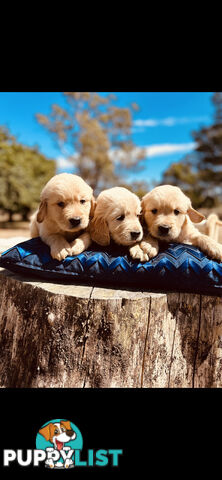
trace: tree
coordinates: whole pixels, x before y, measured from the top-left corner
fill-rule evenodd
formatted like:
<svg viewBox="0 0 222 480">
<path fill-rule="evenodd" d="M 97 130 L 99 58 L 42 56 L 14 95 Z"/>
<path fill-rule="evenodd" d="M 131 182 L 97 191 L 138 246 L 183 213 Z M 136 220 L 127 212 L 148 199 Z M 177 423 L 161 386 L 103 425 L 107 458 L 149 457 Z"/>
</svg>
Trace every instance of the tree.
<svg viewBox="0 0 222 480">
<path fill-rule="evenodd" d="M 0 127 L 0 209 L 8 213 L 11 222 L 13 213 L 20 213 L 25 221 L 28 214 L 38 205 L 41 190 L 45 184 L 56 172 L 56 164 L 54 160 L 49 160 L 35 148 L 30 148 L 19 143 L 16 140 L 5 127 Z"/>
<path fill-rule="evenodd" d="M 222 92 L 218 92 L 213 95 L 212 100 L 215 108 L 214 123 L 208 127 L 203 127 L 198 130 L 191 133 L 197 147 L 192 154 L 188 155 L 180 162 L 172 164 L 163 175 L 163 182 L 177 185 L 183 189 L 183 191 L 189 195 L 195 207 L 212 207 L 222 202 L 222 112 Z"/>
<path fill-rule="evenodd" d="M 197 179 L 198 177 L 198 173 L 193 166 L 188 160 L 184 159 L 183 161 L 171 164 L 169 168 L 164 172 L 163 177 L 163 182 L 161 183 L 175 185 L 179 187 L 187 195 L 188 195 L 192 202 L 193 206 L 197 208 L 201 207 L 205 199 L 203 189 L 198 183 Z"/>
<path fill-rule="evenodd" d="M 131 183 L 130 184 L 122 182 L 119 186 L 127 188 L 134 193 L 141 199 L 142 199 L 142 197 L 146 195 L 146 193 L 150 190 L 150 186 L 148 182 L 146 180 L 142 180 L 140 181 L 134 181 Z"/>
<path fill-rule="evenodd" d="M 145 156 L 144 150 L 137 147 L 132 140 L 132 113 L 139 109 L 136 103 L 127 108 L 118 107 L 114 104 L 116 97 L 111 94 L 105 97 L 97 93 L 87 92 L 65 92 L 63 94 L 66 101 L 66 108 L 53 104 L 49 115 L 36 114 L 37 121 L 50 132 L 66 158 L 68 158 L 73 165 L 75 173 L 83 177 L 98 194 L 98 190 L 115 185 L 121 182 L 128 172 L 138 171 L 143 168 L 143 160 Z"/>
</svg>

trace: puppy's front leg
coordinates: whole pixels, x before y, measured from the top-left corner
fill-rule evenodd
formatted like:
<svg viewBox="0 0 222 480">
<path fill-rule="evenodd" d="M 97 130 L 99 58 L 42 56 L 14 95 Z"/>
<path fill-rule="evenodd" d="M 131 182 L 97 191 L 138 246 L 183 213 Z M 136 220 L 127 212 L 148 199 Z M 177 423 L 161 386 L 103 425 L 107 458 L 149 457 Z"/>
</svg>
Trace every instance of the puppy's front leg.
<svg viewBox="0 0 222 480">
<path fill-rule="evenodd" d="M 145 254 L 141 248 L 139 243 L 129 248 L 129 252 L 132 258 L 135 259 L 142 261 L 140 262 L 145 262 L 149 260 L 148 255 L 146 253 Z"/>
<path fill-rule="evenodd" d="M 69 255 L 70 255 L 70 245 L 66 240 L 61 234 L 56 234 L 46 235 L 42 234 L 41 238 L 49 247 L 50 245 L 50 252 L 53 259 L 56 259 L 60 261 L 64 259 Z"/>
<path fill-rule="evenodd" d="M 159 246 L 158 241 L 159 240 L 155 239 L 148 234 L 142 241 L 140 245 L 141 249 L 148 255 L 149 259 L 153 258 L 154 257 L 158 254 L 159 250 Z"/>
<path fill-rule="evenodd" d="M 218 261 L 218 262 L 222 262 L 222 245 L 214 240 L 214 239 L 209 237 L 209 236 L 202 234 L 198 234 L 196 235 L 192 235 L 191 239 L 192 243 L 192 245 L 196 246 L 205 253 L 212 258 Z"/>
<path fill-rule="evenodd" d="M 130 253 L 130 254 L 134 259 L 138 259 L 143 262 L 147 261 L 157 255 L 159 251 L 159 248 L 158 241 L 149 235 L 147 235 L 143 241 L 138 244 L 137 244 L 129 249 Z"/>
<path fill-rule="evenodd" d="M 70 255 L 77 255 L 81 253 L 88 248 L 91 244 L 91 238 L 89 233 L 87 232 L 85 232 L 72 242 L 70 244 Z"/>
</svg>

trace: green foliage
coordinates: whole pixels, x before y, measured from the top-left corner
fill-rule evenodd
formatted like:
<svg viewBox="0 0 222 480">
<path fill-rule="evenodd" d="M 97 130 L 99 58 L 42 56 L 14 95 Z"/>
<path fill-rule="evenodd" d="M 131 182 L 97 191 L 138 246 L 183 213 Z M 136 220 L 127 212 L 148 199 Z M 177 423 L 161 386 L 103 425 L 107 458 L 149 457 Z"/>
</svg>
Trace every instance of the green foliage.
<svg viewBox="0 0 222 480">
<path fill-rule="evenodd" d="M 197 131 L 192 132 L 192 136 L 196 144 L 196 148 L 192 154 L 188 155 L 180 162 L 172 164 L 163 175 L 163 182 L 179 186 L 191 199 L 195 208 L 206 207 L 212 207 L 222 202 L 222 93 L 218 92 L 213 95 L 212 100 L 215 107 L 214 122 L 211 126 L 201 128 Z"/>
<path fill-rule="evenodd" d="M 45 183 L 56 173 L 56 165 L 53 160 L 49 160 L 39 152 L 37 148 L 30 148 L 18 143 L 5 127 L 0 127 L 0 209 L 9 213 L 10 217 L 14 213 L 21 213 L 25 220 L 29 212 L 36 208 L 39 202 L 40 193 Z"/>
<path fill-rule="evenodd" d="M 171 164 L 169 168 L 164 172 L 163 177 L 163 182 L 161 183 L 168 184 L 178 186 L 184 193 L 188 195 L 191 200 L 194 207 L 199 209 L 203 203 L 205 198 L 203 189 L 200 185 L 198 181 L 198 173 L 190 163 L 187 164 L 185 160 L 181 162 Z"/>
</svg>

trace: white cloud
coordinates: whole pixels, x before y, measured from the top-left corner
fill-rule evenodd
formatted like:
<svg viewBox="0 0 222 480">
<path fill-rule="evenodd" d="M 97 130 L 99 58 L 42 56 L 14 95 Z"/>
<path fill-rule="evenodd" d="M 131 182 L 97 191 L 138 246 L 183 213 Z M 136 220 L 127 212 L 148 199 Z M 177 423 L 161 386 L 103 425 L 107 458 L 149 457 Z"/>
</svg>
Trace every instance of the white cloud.
<svg viewBox="0 0 222 480">
<path fill-rule="evenodd" d="M 198 117 L 169 117 L 162 119 L 139 119 L 134 121 L 134 126 L 137 127 L 154 127 L 163 126 L 172 127 L 177 125 L 181 125 L 198 122 L 205 122 L 209 121 L 209 117 L 207 116 L 200 116 Z"/>
<path fill-rule="evenodd" d="M 148 158 L 150 158 L 158 156 L 162 156 L 177 153 L 183 153 L 191 151 L 196 147 L 196 143 L 194 142 L 188 142 L 190 143 L 172 144 L 168 143 L 164 144 L 157 144 L 151 145 L 144 147 L 146 151 Z"/>
<path fill-rule="evenodd" d="M 173 144 L 171 143 L 159 144 L 154 144 L 138 147 L 137 147 L 130 153 L 134 158 L 138 154 L 141 149 L 145 150 L 145 155 L 149 158 L 160 156 L 164 156 L 177 153 L 184 153 L 192 151 L 196 146 L 196 142 L 190 142 L 186 143 Z M 110 157 L 113 162 L 126 158 L 127 154 L 122 150 L 112 149 L 109 153 Z"/>
<path fill-rule="evenodd" d="M 61 156 L 56 159 L 57 167 L 57 168 L 62 169 L 68 169 L 73 168 L 73 166 L 71 162 L 64 157 Z"/>
</svg>

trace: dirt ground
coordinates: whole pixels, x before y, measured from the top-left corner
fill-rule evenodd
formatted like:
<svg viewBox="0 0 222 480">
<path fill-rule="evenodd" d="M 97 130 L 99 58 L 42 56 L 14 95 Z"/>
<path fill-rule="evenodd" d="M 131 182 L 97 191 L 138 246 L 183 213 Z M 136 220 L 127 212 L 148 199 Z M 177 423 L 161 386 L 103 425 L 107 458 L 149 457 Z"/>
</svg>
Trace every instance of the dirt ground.
<svg viewBox="0 0 222 480">
<path fill-rule="evenodd" d="M 28 224 L 25 224 L 19 227 L 20 226 L 15 226 L 15 228 L 5 228 L 1 228 L 2 225 L 0 225 L 0 238 L 4 238 L 19 237 L 25 237 L 30 238 L 29 227 L 29 222 L 26 223 Z M 14 225 L 12 226 L 14 227 Z"/>
</svg>

